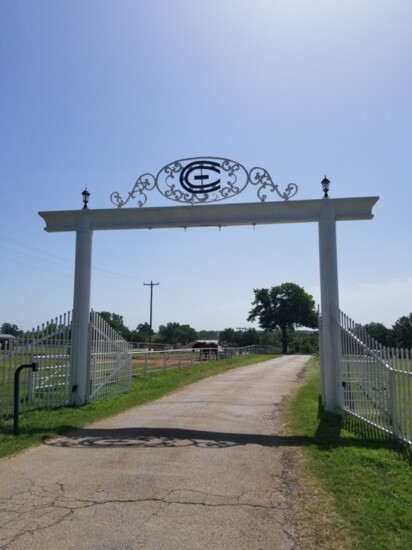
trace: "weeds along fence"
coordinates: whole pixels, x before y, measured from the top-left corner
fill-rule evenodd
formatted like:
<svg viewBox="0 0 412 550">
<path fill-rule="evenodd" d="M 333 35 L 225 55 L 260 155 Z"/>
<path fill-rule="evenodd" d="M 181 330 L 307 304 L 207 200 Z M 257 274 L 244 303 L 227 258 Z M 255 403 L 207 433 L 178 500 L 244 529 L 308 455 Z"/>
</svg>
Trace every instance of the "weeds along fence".
<svg viewBox="0 0 412 550">
<path fill-rule="evenodd" d="M 353 321 L 341 311 L 340 316 L 340 324 L 342 347 L 342 367 L 343 409 L 346 414 L 352 415 L 407 444 L 412 444 L 412 350 L 385 347 L 368 335 L 363 327 Z"/>
<path fill-rule="evenodd" d="M 255 354 L 274 354 L 281 353 L 281 349 L 272 346 L 268 346 L 252 345 L 254 346 L 223 348 L 206 348 L 184 349 L 157 351 L 148 351 L 150 350 L 139 351 L 133 350 L 132 354 L 133 358 L 133 376 L 145 376 L 146 374 L 158 372 L 165 372 L 169 369 L 195 366 L 202 362 L 218 361 L 235 357 L 242 355 Z"/>
</svg>

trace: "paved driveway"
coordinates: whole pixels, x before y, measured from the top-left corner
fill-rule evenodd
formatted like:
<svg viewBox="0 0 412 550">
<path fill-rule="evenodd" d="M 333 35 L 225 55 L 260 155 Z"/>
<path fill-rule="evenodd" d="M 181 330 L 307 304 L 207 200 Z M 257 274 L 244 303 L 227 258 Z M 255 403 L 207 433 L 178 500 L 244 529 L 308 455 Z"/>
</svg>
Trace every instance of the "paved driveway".
<svg viewBox="0 0 412 550">
<path fill-rule="evenodd" d="M 0 460 L 1 509 L 0 514 L 0 549 L 78 549 L 164 549 L 285 550 L 299 547 L 296 530 L 282 479 L 285 463 L 282 451 L 289 441 L 279 431 L 279 403 L 290 390 L 308 358 L 301 356 L 289 356 L 242 368 L 204 380 L 150 404 L 129 411 L 54 440 L 15 457 Z"/>
</svg>

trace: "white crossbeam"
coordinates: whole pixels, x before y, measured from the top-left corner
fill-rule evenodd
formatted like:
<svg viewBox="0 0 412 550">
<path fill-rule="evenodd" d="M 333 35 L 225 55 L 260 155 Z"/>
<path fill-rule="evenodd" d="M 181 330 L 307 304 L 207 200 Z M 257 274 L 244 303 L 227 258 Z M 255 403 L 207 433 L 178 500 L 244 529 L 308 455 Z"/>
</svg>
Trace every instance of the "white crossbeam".
<svg viewBox="0 0 412 550">
<path fill-rule="evenodd" d="M 258 225 L 267 224 L 311 222 L 319 221 L 321 210 L 326 200 L 333 205 L 336 221 L 369 220 L 373 218 L 372 211 L 374 204 L 378 201 L 378 197 L 356 197 L 358 198 L 327 199 L 273 202 L 181 206 L 140 208 L 94 209 L 59 211 L 38 212 L 46 223 L 45 230 L 49 232 L 65 232 L 77 230 L 80 217 L 88 216 L 90 230 L 114 230 L 192 227 Z"/>
</svg>

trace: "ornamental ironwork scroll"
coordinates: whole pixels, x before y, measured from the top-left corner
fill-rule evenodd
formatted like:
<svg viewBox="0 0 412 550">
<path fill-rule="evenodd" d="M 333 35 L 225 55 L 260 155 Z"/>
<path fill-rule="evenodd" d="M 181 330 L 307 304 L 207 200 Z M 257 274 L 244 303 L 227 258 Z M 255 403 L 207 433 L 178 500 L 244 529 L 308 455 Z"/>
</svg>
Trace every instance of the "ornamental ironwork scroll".
<svg viewBox="0 0 412 550">
<path fill-rule="evenodd" d="M 122 207 L 133 199 L 137 199 L 137 206 L 143 207 L 147 201 L 148 192 L 156 189 L 166 198 L 174 201 L 193 205 L 216 202 L 231 198 L 241 193 L 249 185 L 257 186 L 257 195 L 261 202 L 267 201 L 268 193 L 275 193 L 282 199 L 287 201 L 297 193 L 299 187 L 294 183 L 289 183 L 283 192 L 280 191 L 278 185 L 274 183 L 268 171 L 263 168 L 255 167 L 248 171 L 244 166 L 237 162 L 226 158 L 216 157 L 197 157 L 178 160 L 166 165 L 155 175 L 148 173 L 139 176 L 134 186 L 125 199 L 116 191 L 111 194 L 110 201 L 118 207 Z"/>
</svg>

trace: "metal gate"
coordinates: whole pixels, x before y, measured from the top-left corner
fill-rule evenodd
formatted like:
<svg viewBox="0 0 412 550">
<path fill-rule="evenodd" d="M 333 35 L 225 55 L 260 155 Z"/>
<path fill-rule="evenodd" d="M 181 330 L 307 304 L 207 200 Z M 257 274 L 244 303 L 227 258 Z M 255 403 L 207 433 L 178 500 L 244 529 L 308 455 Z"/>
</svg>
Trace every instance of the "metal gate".
<svg viewBox="0 0 412 550">
<path fill-rule="evenodd" d="M 90 401 L 95 401 L 99 399 L 130 391 L 131 387 L 132 369 L 132 346 L 125 340 L 96 313 L 92 311 L 90 324 L 91 336 L 90 371 Z"/>
<path fill-rule="evenodd" d="M 47 409 L 65 406 L 68 401 L 71 331 L 71 313 L 69 312 L 15 338 L 11 341 L 7 349 L 0 350 L 0 417 L 7 417 L 13 413 L 14 372 L 22 364 L 38 363 L 37 373 L 27 369 L 21 372 L 20 381 L 20 411 L 23 412 L 34 409 Z"/>
<path fill-rule="evenodd" d="M 341 312 L 340 317 L 340 324 L 342 347 L 342 368 L 343 408 L 346 413 L 354 416 L 382 431 L 392 435 L 403 442 L 412 444 L 412 350 L 385 347 L 369 336 L 361 325 L 357 324 Z"/>
<path fill-rule="evenodd" d="M 27 369 L 21 371 L 20 382 L 20 399 L 19 408 L 21 412 L 37 409 L 51 409 L 68 405 L 71 358 L 70 354 L 71 348 L 72 317 L 70 311 L 10 341 L 6 349 L 0 350 L 0 418 L 13 415 L 14 373 L 21 364 L 38 363 L 37 373 Z M 93 401 L 129 391 L 131 386 L 131 346 L 95 312 L 91 312 L 89 328 L 90 358 L 90 389 L 88 401 Z"/>
</svg>

